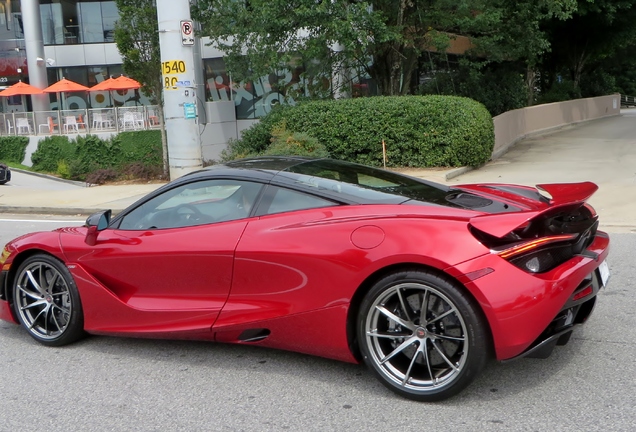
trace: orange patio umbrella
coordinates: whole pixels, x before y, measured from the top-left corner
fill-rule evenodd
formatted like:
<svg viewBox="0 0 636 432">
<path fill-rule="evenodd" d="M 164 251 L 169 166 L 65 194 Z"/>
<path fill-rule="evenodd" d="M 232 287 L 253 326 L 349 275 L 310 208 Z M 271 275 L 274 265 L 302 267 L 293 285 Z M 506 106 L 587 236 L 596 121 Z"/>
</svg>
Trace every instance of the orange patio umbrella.
<svg viewBox="0 0 636 432">
<path fill-rule="evenodd" d="M 61 106 L 60 100 L 59 93 L 68 92 L 76 92 L 87 91 L 90 89 L 85 86 L 65 78 L 62 78 L 61 80 L 43 90 L 44 93 L 57 93 L 58 103 L 58 110 Z"/>
<path fill-rule="evenodd" d="M 43 90 L 28 84 L 19 81 L 19 82 L 11 86 L 0 92 L 0 96 L 7 96 L 5 97 L 20 95 L 38 95 L 43 93 Z"/>
<path fill-rule="evenodd" d="M 115 84 L 113 90 L 118 90 L 139 89 L 142 85 L 137 81 L 131 78 L 122 75 L 114 80 Z"/>
<path fill-rule="evenodd" d="M 112 90 L 112 86 L 115 80 L 115 79 L 111 77 L 89 88 L 89 91 L 110 91 Z"/>
<path fill-rule="evenodd" d="M 116 79 L 111 77 L 97 84 L 89 89 L 89 91 L 115 91 L 124 90 L 139 89 L 142 85 L 137 81 L 122 75 Z"/>
</svg>

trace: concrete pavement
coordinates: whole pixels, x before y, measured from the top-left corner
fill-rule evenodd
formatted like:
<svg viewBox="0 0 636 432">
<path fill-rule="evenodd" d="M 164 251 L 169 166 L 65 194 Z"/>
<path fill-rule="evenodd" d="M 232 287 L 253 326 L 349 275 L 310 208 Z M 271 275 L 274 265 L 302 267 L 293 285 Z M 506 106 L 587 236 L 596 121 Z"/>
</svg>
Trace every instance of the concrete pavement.
<svg viewBox="0 0 636 432">
<path fill-rule="evenodd" d="M 621 116 L 602 119 L 568 127 L 552 133 L 524 140 L 498 159 L 478 169 L 410 169 L 401 171 L 411 175 L 450 185 L 485 182 L 506 183 L 517 183 L 532 186 L 543 183 L 594 181 L 600 188 L 590 201 L 600 215 L 602 228 L 616 231 L 636 232 L 636 110 L 623 110 Z M 159 187 L 162 183 L 96 186 L 89 187 L 76 182 L 71 183 L 35 177 L 31 174 L 13 170 L 12 182 L 0 187 L 0 213 L 25 213 L 87 215 L 99 210 L 110 209 L 117 213 L 143 196 Z"/>
<path fill-rule="evenodd" d="M 122 185 L 89 186 L 78 182 L 68 182 L 32 174 L 25 171 L 12 170 L 12 178 L 10 182 L 0 187 L 0 212 L 6 213 L 31 214 L 84 215 L 88 215 L 100 210 L 111 209 L 116 213 L 122 210 L 143 196 L 161 186 L 164 183 L 157 183 Z"/>
</svg>

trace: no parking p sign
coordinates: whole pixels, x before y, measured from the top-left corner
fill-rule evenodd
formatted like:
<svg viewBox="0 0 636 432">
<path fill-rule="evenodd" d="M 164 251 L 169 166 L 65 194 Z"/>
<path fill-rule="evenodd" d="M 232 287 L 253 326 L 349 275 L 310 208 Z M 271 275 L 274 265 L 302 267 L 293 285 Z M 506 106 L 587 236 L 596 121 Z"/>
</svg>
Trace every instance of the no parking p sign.
<svg viewBox="0 0 636 432">
<path fill-rule="evenodd" d="M 189 20 L 180 21 L 182 45 L 185 46 L 193 46 L 195 41 L 194 36 L 194 30 L 193 21 Z"/>
</svg>

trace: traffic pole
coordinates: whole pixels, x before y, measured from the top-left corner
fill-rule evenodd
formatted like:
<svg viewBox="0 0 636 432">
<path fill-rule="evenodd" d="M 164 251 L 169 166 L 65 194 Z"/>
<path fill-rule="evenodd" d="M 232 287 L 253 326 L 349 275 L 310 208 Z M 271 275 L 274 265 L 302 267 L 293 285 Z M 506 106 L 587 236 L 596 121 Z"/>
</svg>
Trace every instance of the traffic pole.
<svg viewBox="0 0 636 432">
<path fill-rule="evenodd" d="M 40 10 L 39 0 L 20 0 L 22 24 L 24 33 L 25 46 L 28 69 L 29 83 L 32 85 L 41 89 L 48 87 L 48 82 L 46 66 Z M 49 94 L 32 95 L 33 112 L 44 112 L 50 110 Z M 36 124 L 44 123 L 42 119 L 36 119 Z"/>
<path fill-rule="evenodd" d="M 203 167 L 201 141 L 199 131 L 199 122 L 197 110 L 196 84 L 195 80 L 197 64 L 194 60 L 194 47 L 195 43 L 194 28 L 191 18 L 189 0 L 156 0 L 161 56 L 165 126 L 168 144 L 170 178 L 175 179 Z"/>
</svg>

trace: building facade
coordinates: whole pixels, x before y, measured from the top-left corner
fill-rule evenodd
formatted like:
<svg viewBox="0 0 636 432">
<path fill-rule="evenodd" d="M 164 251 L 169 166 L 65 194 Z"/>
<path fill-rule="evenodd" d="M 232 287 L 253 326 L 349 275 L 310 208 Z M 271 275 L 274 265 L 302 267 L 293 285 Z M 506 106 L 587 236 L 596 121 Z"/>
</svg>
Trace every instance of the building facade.
<svg viewBox="0 0 636 432">
<path fill-rule="evenodd" d="M 119 15 L 115 1 L 82 0 L 0 0 L 0 88 L 7 87 L 21 80 L 28 83 L 27 51 L 25 47 L 22 2 L 33 1 L 39 3 L 39 8 L 48 82 L 52 84 L 63 77 L 90 87 L 111 76 L 118 76 L 123 73 L 121 57 L 114 42 L 114 28 Z M 294 103 L 294 95 L 302 91 L 298 71 L 285 71 L 273 76 L 263 76 L 258 80 L 246 83 L 234 83 L 226 70 L 222 53 L 208 46 L 204 38 L 201 42 L 202 64 L 205 80 L 200 97 L 207 102 L 234 101 L 236 120 L 253 120 L 263 116 L 277 103 Z M 148 104 L 148 100 L 137 90 L 112 94 L 101 92 L 68 95 L 67 104 L 68 109 L 77 109 Z M 29 98 L 18 97 L 2 98 L 0 112 L 19 112 L 31 110 Z M 56 97 L 51 95 L 51 109 L 57 109 Z"/>
</svg>

